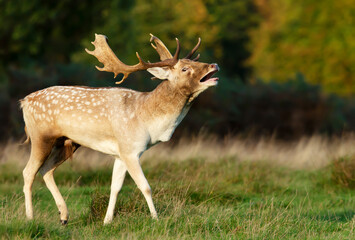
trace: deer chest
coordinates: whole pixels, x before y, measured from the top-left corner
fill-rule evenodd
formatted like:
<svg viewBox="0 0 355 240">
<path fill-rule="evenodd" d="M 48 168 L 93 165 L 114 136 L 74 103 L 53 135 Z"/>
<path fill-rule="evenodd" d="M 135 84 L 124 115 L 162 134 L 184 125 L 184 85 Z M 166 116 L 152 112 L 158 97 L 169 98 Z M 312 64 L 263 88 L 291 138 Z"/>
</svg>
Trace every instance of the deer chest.
<svg viewBox="0 0 355 240">
<path fill-rule="evenodd" d="M 186 115 L 189 109 L 189 107 L 184 107 L 180 113 L 178 114 L 169 115 L 165 115 L 152 119 L 149 123 L 148 131 L 151 139 L 150 144 L 154 144 L 158 142 L 164 142 L 169 141 L 176 128 Z"/>
</svg>

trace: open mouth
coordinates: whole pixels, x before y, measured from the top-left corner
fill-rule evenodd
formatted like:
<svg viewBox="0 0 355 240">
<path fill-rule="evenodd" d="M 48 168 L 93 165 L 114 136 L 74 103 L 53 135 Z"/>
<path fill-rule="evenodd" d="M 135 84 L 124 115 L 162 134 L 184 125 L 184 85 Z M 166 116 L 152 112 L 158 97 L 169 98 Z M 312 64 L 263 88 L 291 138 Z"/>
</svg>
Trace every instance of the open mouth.
<svg viewBox="0 0 355 240">
<path fill-rule="evenodd" d="M 211 85 L 216 85 L 219 79 L 217 77 L 213 78 L 212 77 L 217 71 L 218 73 L 218 69 L 216 69 L 206 74 L 200 81 L 200 83 Z"/>
</svg>

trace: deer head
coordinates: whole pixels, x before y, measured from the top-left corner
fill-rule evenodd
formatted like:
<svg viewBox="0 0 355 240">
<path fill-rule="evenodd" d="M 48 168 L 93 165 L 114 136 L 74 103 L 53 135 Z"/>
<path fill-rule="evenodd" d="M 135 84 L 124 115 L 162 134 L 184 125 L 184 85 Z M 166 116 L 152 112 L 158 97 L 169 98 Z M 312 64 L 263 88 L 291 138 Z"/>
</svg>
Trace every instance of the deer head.
<svg viewBox="0 0 355 240">
<path fill-rule="evenodd" d="M 174 57 L 161 40 L 151 34 L 151 46 L 158 52 L 161 61 L 154 63 L 148 63 L 142 60 L 137 51 L 136 53 L 139 63 L 133 66 L 127 65 L 120 61 L 108 45 L 107 37 L 103 35 L 95 34 L 95 41 L 91 43 L 96 47 L 94 51 L 85 50 L 90 54 L 96 57 L 100 62 L 104 64 L 104 67 L 95 67 L 101 71 L 113 72 L 115 78 L 119 73 L 123 74 L 123 79 L 115 84 L 120 84 L 127 78 L 130 73 L 143 70 L 147 70 L 149 72 L 156 78 L 163 80 L 168 80 L 173 88 L 178 90 L 186 96 L 190 96 L 190 101 L 194 99 L 194 98 L 209 87 L 217 85 L 218 81 L 218 78 L 211 78 L 219 69 L 218 64 L 210 64 L 198 62 L 199 55 L 191 61 L 192 57 L 200 45 L 201 40 L 200 37 L 197 44 L 185 58 L 179 60 L 180 46 L 179 40 L 176 37 L 177 47 Z"/>
</svg>

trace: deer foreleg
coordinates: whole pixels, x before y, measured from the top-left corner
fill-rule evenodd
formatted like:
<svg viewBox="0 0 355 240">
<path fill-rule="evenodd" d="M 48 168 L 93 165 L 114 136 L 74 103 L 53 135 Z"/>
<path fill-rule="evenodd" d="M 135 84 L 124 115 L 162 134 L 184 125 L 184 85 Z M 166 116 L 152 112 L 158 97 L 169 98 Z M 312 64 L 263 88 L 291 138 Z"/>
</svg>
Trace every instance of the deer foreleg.
<svg viewBox="0 0 355 240">
<path fill-rule="evenodd" d="M 113 169 L 112 181 L 111 186 L 111 191 L 108 208 L 106 214 L 104 221 L 104 224 L 108 224 L 111 223 L 113 218 L 115 205 L 117 200 L 117 196 L 123 184 L 123 183 L 127 169 L 125 163 L 123 162 L 118 158 L 116 158 L 115 161 Z"/>
<path fill-rule="evenodd" d="M 124 157 L 126 158 L 121 158 L 125 161 L 127 168 L 127 170 L 139 189 L 140 189 L 144 196 L 147 202 L 151 215 L 153 219 L 157 219 L 157 214 L 152 198 L 152 192 L 148 182 L 146 178 L 145 177 L 139 162 L 139 158 L 137 157 Z"/>
</svg>

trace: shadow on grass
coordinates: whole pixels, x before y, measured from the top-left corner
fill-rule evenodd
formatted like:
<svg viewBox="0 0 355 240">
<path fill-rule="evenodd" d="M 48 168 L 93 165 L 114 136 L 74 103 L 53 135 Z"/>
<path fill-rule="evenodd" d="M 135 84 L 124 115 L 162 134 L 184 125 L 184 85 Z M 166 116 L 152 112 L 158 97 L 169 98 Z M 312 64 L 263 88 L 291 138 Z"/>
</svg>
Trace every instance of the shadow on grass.
<svg viewBox="0 0 355 240">
<path fill-rule="evenodd" d="M 25 222 L 14 222 L 8 225 L 0 224 L 0 236 L 4 237 L 6 239 L 13 239 L 19 237 L 28 237 L 32 239 L 38 239 L 49 238 L 55 236 L 60 236 L 64 238 L 65 239 L 71 239 L 71 235 L 69 231 L 60 231 L 60 229 L 56 228 L 49 228 L 45 226 L 45 225 L 41 223 L 37 223 L 33 221 L 27 221 Z"/>
<path fill-rule="evenodd" d="M 343 210 L 345 211 L 335 212 L 322 212 L 318 214 L 314 215 L 308 215 L 308 217 L 309 217 L 316 220 L 334 222 L 340 222 L 344 223 L 353 220 L 351 219 L 355 217 L 355 211 L 353 210 Z"/>
<path fill-rule="evenodd" d="M 248 202 L 250 201 L 250 197 L 229 193 L 217 193 L 219 192 L 213 193 L 212 193 L 190 192 L 188 195 L 189 202 L 193 204 L 198 204 L 211 202 L 214 204 L 219 203 L 217 204 L 230 205 L 228 204 L 233 205 L 237 203 L 244 202 Z"/>
</svg>

